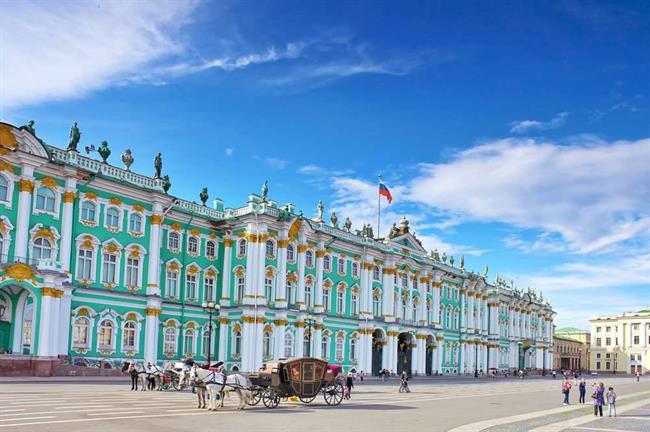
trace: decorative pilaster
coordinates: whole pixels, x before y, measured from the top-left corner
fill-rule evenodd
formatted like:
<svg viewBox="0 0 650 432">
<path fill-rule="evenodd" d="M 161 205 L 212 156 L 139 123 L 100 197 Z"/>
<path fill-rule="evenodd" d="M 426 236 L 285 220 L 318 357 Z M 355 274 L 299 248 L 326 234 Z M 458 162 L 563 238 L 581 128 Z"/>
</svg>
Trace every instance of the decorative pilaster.
<svg viewBox="0 0 650 432">
<path fill-rule="evenodd" d="M 146 289 L 147 295 L 151 295 L 160 296 L 160 260 L 161 238 L 161 226 L 163 217 L 159 214 L 162 212 L 162 204 L 155 202 L 153 204 L 153 213 L 150 219 L 151 224 L 150 229 L 149 255 L 148 260 L 148 273 Z"/>
<path fill-rule="evenodd" d="M 219 319 L 219 334 L 218 355 L 218 359 L 223 361 L 227 358 L 227 353 L 228 333 L 229 335 L 228 326 L 229 320 L 227 316 L 220 316 Z"/>
<path fill-rule="evenodd" d="M 38 356 L 56 356 L 58 353 L 58 343 L 60 303 L 60 298 L 65 294 L 62 290 L 54 288 L 41 288 L 40 322 L 39 331 Z"/>
<path fill-rule="evenodd" d="M 71 323 L 71 309 L 72 289 L 64 286 L 63 289 L 63 294 L 59 301 L 59 308 L 58 331 L 59 335 L 58 340 L 58 346 L 57 353 L 61 356 L 67 356 L 68 352 Z"/>
<path fill-rule="evenodd" d="M 76 196 L 76 178 L 72 177 L 67 177 L 65 191 L 63 194 L 62 229 L 61 233 L 60 250 L 60 261 L 64 271 L 70 271 L 71 248 L 73 233 L 73 209 Z"/>
<path fill-rule="evenodd" d="M 146 316 L 145 321 L 145 337 L 144 360 L 147 362 L 152 362 L 154 365 L 157 361 L 158 336 L 159 322 L 159 316 L 161 312 L 159 299 L 150 298 L 148 301 L 147 307 L 145 311 Z"/>
<path fill-rule="evenodd" d="M 304 235 L 299 235 L 299 243 L 297 247 L 298 252 L 297 261 L 298 282 L 297 291 L 297 297 L 296 304 L 299 306 L 300 310 L 305 310 L 305 268 L 306 260 L 305 253 L 307 249 L 307 245 L 305 241 Z M 312 291 L 312 304 L 316 303 L 317 299 L 314 298 L 314 294 Z M 300 339 L 299 345 L 302 345 L 302 339 Z M 302 354 L 302 347 L 300 347 L 300 351 Z"/>
<path fill-rule="evenodd" d="M 303 342 L 304 338 L 304 330 L 305 330 L 303 321 L 299 321 L 294 324 L 296 328 L 295 352 L 295 357 L 300 357 L 304 356 L 304 346 Z"/>
<path fill-rule="evenodd" d="M 312 345 L 311 349 L 313 352 L 312 357 L 321 358 L 323 355 L 322 350 L 322 346 L 320 342 L 322 337 L 322 332 L 324 328 L 321 317 L 319 317 L 317 321 L 312 328 L 313 333 L 312 336 Z"/>
<path fill-rule="evenodd" d="M 258 238 L 254 231 L 256 227 L 252 224 L 248 224 L 248 233 L 246 237 L 246 263 L 245 286 L 243 302 L 242 303 L 246 305 L 254 305 L 255 303 L 257 289 L 256 285 L 258 278 L 257 274 L 258 252 L 256 245 Z M 244 367 L 244 361 L 242 355 L 242 367 Z M 248 371 L 250 369 L 243 369 Z"/>
<path fill-rule="evenodd" d="M 222 287 L 222 293 L 220 301 L 221 306 L 228 306 L 230 301 L 230 284 L 232 269 L 232 246 L 233 240 L 226 236 L 223 240 L 224 249 L 223 256 Z M 220 354 L 220 359 L 225 359 L 225 350 L 223 358 Z M 222 335 L 224 333 L 220 333 L 220 340 Z"/>
<path fill-rule="evenodd" d="M 396 271 L 394 261 L 388 260 L 383 268 L 382 301 L 383 315 L 386 322 L 395 322 L 395 317 L 393 313 L 394 309 L 394 275 Z"/>
<path fill-rule="evenodd" d="M 286 232 L 283 232 L 277 243 L 277 273 L 275 306 L 282 309 L 287 307 L 289 300 L 287 297 L 286 285 L 287 279 L 287 251 L 288 241 L 286 238 Z"/>
<path fill-rule="evenodd" d="M 323 273 L 324 267 L 324 254 L 325 256 L 324 242 L 320 239 L 316 252 L 316 279 L 313 296 L 314 312 L 317 313 L 323 313 L 325 306 L 321 303 L 323 303 L 323 283 L 324 277 Z M 335 297 L 335 293 L 331 293 L 330 295 L 334 295 Z"/>
<path fill-rule="evenodd" d="M 15 244 L 14 255 L 15 259 L 23 262 L 27 262 L 27 256 L 28 234 L 31 211 L 31 204 L 32 194 L 34 190 L 33 167 L 29 166 L 23 166 L 23 175 L 19 181 L 19 195 L 17 212 Z"/>
</svg>

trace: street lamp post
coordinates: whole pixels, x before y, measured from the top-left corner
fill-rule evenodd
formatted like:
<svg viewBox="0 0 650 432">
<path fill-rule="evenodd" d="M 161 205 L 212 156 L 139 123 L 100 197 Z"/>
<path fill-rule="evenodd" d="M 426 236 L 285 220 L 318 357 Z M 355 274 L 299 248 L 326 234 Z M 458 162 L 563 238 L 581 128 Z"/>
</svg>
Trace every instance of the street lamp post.
<svg viewBox="0 0 650 432">
<path fill-rule="evenodd" d="M 212 301 L 207 302 L 203 302 L 202 305 L 203 310 L 208 313 L 209 317 L 208 326 L 208 343 L 207 360 L 207 364 L 210 365 L 211 350 L 212 332 L 212 315 L 220 310 L 220 305 Z"/>
<path fill-rule="evenodd" d="M 543 363 L 542 376 L 546 376 L 545 365 L 546 355 L 545 357 L 546 350 L 546 346 L 544 346 L 543 349 Z"/>
<path fill-rule="evenodd" d="M 311 356 L 312 344 L 312 327 L 315 321 L 314 317 L 310 315 L 307 315 L 307 316 L 304 321 L 305 321 L 308 327 L 308 353 L 306 353 L 306 356 Z"/>
<path fill-rule="evenodd" d="M 478 373 L 478 347 L 475 342 L 475 366 L 474 377 L 477 378 L 478 378 L 479 374 Z"/>
</svg>

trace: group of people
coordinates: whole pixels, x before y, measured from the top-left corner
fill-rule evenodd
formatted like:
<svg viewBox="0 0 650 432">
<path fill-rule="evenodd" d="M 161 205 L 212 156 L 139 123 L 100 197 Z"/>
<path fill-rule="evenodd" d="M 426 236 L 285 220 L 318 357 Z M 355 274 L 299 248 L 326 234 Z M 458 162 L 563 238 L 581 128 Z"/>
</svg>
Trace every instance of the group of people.
<svg viewBox="0 0 650 432">
<path fill-rule="evenodd" d="M 610 417 L 612 416 L 616 417 L 616 402 L 617 394 L 611 386 L 606 390 L 603 382 L 598 383 L 594 382 L 591 387 L 592 392 L 591 396 L 594 409 L 594 415 L 603 417 L 603 405 L 607 404 L 609 409 L 608 413 Z M 569 399 L 570 393 L 573 383 L 566 375 L 562 383 L 562 392 L 564 396 L 563 405 L 570 405 Z M 579 397 L 579 404 L 585 404 L 586 398 L 587 383 L 584 378 L 578 383 Z"/>
</svg>

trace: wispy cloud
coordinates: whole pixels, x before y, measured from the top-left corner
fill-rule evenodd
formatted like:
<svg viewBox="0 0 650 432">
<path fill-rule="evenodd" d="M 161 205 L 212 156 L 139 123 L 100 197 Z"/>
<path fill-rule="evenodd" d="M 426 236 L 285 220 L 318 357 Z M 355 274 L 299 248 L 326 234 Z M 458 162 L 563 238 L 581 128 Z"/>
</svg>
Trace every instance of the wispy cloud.
<svg viewBox="0 0 650 432">
<path fill-rule="evenodd" d="M 233 154 L 234 150 L 233 148 L 225 148 L 224 152 L 226 156 L 231 156 Z"/>
<path fill-rule="evenodd" d="M 285 168 L 288 163 L 288 161 L 286 160 L 273 157 L 266 157 L 265 159 L 264 157 L 264 162 L 271 168 L 275 170 L 281 170 Z"/>
<path fill-rule="evenodd" d="M 566 141 L 570 143 L 511 138 L 489 142 L 459 153 L 447 163 L 421 165 L 421 174 L 408 184 L 405 198 L 413 202 L 457 215 L 466 220 L 489 222 L 502 222 L 516 227 L 537 229 L 545 233 L 559 234 L 569 251 L 577 253 L 610 252 L 626 242 L 640 241 L 647 245 L 650 236 L 650 140 L 606 142 L 589 136 L 580 136 Z M 541 239 L 548 248 L 549 239 L 556 239 L 548 236 Z"/>
<path fill-rule="evenodd" d="M 2 55 L 2 78 L 0 100 L 5 109 L 48 101 L 80 97 L 115 84 L 136 71 L 147 67 L 154 62 L 181 55 L 185 48 L 178 37 L 180 31 L 189 21 L 198 2 L 181 0 L 156 3 L 140 1 L 105 2 L 101 3 L 68 1 L 63 3 L 17 2 L 6 8 L 0 16 L 0 51 Z"/>
<path fill-rule="evenodd" d="M 521 134 L 533 131 L 541 131 L 558 128 L 564 125 L 569 114 L 568 112 L 560 112 L 557 116 L 546 122 L 537 120 L 521 120 L 510 122 L 510 132 L 514 133 Z"/>
</svg>

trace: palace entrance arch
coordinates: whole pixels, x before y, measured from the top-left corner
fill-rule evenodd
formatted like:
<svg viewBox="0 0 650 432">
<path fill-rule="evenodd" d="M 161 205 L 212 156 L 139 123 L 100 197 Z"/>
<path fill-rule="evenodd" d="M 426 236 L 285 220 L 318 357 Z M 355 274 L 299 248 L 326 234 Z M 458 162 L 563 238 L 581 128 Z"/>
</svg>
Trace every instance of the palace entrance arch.
<svg viewBox="0 0 650 432">
<path fill-rule="evenodd" d="M 401 374 L 402 371 L 406 370 L 409 375 L 411 375 L 412 350 L 411 346 L 414 342 L 413 335 L 407 332 L 403 332 L 398 335 L 398 350 L 397 373 Z"/>
<path fill-rule="evenodd" d="M 380 329 L 375 329 L 372 334 L 372 375 L 378 375 L 382 367 L 383 355 L 383 347 L 386 342 L 384 332 Z"/>
</svg>

